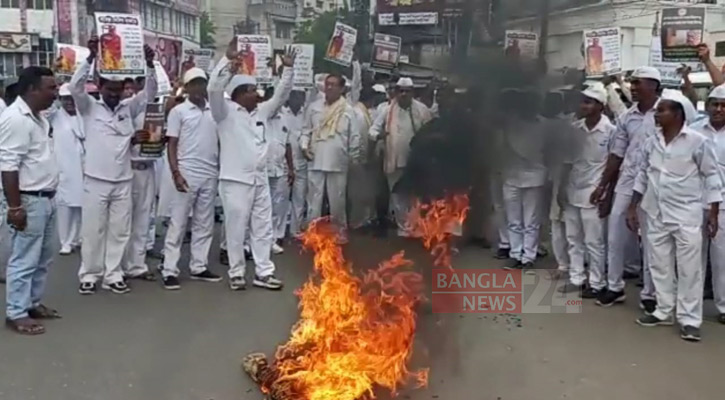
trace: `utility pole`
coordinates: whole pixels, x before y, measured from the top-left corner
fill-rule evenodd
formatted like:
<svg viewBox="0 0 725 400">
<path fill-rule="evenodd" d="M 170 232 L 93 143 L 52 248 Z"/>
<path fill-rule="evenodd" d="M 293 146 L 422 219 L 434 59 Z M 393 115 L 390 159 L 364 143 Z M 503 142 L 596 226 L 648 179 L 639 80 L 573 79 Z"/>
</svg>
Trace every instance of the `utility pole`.
<svg viewBox="0 0 725 400">
<path fill-rule="evenodd" d="M 549 25 L 550 0 L 541 0 L 539 12 L 540 24 L 539 47 L 539 58 L 540 72 L 544 75 L 547 71 L 547 65 L 546 60 Z"/>
</svg>

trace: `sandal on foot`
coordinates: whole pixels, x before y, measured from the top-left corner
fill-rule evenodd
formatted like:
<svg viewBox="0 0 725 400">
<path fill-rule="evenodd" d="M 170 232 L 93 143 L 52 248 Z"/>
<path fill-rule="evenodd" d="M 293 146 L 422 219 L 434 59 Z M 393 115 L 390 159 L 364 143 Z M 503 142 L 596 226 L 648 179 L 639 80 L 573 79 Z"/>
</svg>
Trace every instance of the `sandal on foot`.
<svg viewBox="0 0 725 400">
<path fill-rule="evenodd" d="M 56 309 L 49 308 L 41 304 L 36 307 L 30 309 L 28 312 L 29 317 L 33 319 L 58 319 L 63 318 Z"/>
<path fill-rule="evenodd" d="M 19 334 L 32 336 L 33 335 L 39 335 L 45 333 L 45 329 L 42 324 L 39 323 L 33 319 L 28 317 L 25 317 L 14 320 L 6 319 L 6 326 L 14 331 Z"/>
</svg>

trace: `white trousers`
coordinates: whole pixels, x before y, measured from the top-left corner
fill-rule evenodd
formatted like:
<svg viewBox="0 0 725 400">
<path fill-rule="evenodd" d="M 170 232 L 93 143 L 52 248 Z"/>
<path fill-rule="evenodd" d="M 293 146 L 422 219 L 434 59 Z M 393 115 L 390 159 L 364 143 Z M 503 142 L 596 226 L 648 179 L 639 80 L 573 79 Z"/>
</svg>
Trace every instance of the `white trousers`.
<svg viewBox="0 0 725 400">
<path fill-rule="evenodd" d="M 709 251 L 711 270 L 712 268 L 712 283 L 714 298 L 714 304 L 720 314 L 725 314 L 725 216 L 721 216 L 718 220 L 718 234 L 712 239 L 708 239 L 706 229 L 703 229 L 703 237 L 705 238 L 703 244 L 703 278 L 705 275 L 705 269 L 707 265 L 708 251 Z"/>
<path fill-rule="evenodd" d="M 347 202 L 350 211 L 349 218 L 350 227 L 354 229 L 362 227 L 370 223 L 375 216 L 375 207 L 376 189 L 375 172 L 369 164 L 359 164 L 350 166 L 348 177 L 348 181 L 354 183 L 348 186 L 347 195 Z"/>
<path fill-rule="evenodd" d="M 503 198 L 503 185 L 500 179 L 496 179 L 492 179 L 490 190 L 493 206 L 493 222 L 495 223 L 498 236 L 498 248 L 503 249 L 510 249 L 510 244 L 508 234 L 508 225 L 506 215 L 505 204 Z"/>
<path fill-rule="evenodd" d="M 189 216 L 191 212 L 191 235 L 189 267 L 191 274 L 198 274 L 207 269 L 209 253 L 213 237 L 214 221 L 214 207 L 217 190 L 217 179 L 213 177 L 194 177 L 188 174 L 185 178 L 190 190 L 186 192 L 175 191 L 169 194 L 169 205 L 170 217 L 164 244 L 164 263 L 162 272 L 164 277 L 179 275 L 178 262 L 180 258 L 182 245 L 186 234 Z"/>
<path fill-rule="evenodd" d="M 292 186 L 291 203 L 291 209 L 290 232 L 293 236 L 297 235 L 301 233 L 304 219 L 306 200 L 308 188 L 308 171 L 305 169 L 295 171 L 295 179 Z"/>
<path fill-rule="evenodd" d="M 110 182 L 87 177 L 84 181 L 84 188 L 81 231 L 83 243 L 81 254 L 82 262 L 79 271 L 80 282 L 97 283 L 100 279 L 109 284 L 122 281 L 123 275 L 121 264 L 130 238 L 132 201 L 131 192 L 132 181 Z"/>
<path fill-rule="evenodd" d="M 347 228 L 346 207 L 346 198 L 347 172 L 333 172 L 310 170 L 308 174 L 308 194 L 307 198 L 308 210 L 307 214 L 308 222 L 321 217 L 322 208 L 324 195 L 327 194 L 329 204 L 331 220 L 339 227 L 343 229 Z"/>
<path fill-rule="evenodd" d="M 620 291 L 624 289 L 623 273 L 625 269 L 625 256 L 627 253 L 627 248 L 633 243 L 638 243 L 637 236 L 627 227 L 626 222 L 627 211 L 631 201 L 631 195 L 615 193 L 613 201 L 612 210 L 609 217 L 608 224 L 607 260 L 608 268 L 608 288 L 612 291 Z"/>
<path fill-rule="evenodd" d="M 696 327 L 700 327 L 702 320 L 704 276 L 702 262 L 702 228 L 701 224 L 690 226 L 679 224 L 667 224 L 662 222 L 660 218 L 652 218 L 648 216 L 646 233 L 649 243 L 649 254 L 650 268 L 656 292 L 657 309 L 653 315 L 660 319 L 664 319 L 671 316 L 676 307 L 676 320 L 683 326 L 687 325 Z"/>
<path fill-rule="evenodd" d="M 643 266 L 642 271 L 643 287 L 640 292 L 640 296 L 641 300 L 655 300 L 655 289 L 651 273 L 649 257 L 649 246 L 646 233 L 648 220 L 646 212 L 640 208 L 638 210 L 638 221 L 640 222 L 641 242 L 641 249 L 642 255 L 641 257 Z"/>
<path fill-rule="evenodd" d="M 511 245 L 510 257 L 523 263 L 534 262 L 537 254 L 539 239 L 542 204 L 544 191 L 544 187 L 538 187 L 520 188 L 504 184 L 503 189 L 503 195 L 508 225 L 509 240 Z"/>
<path fill-rule="evenodd" d="M 605 228 L 605 221 L 598 216 L 598 207 L 584 208 L 567 205 L 564 213 L 566 225 L 566 233 L 569 246 L 569 254 L 571 262 L 570 273 L 570 280 L 572 284 L 581 285 L 586 282 L 586 273 L 584 265 L 587 255 L 589 262 L 589 283 L 592 288 L 600 290 L 606 287 L 606 245 L 604 232 Z"/>
<path fill-rule="evenodd" d="M 410 201 L 408 195 L 399 191 L 396 187 L 403 174 L 404 169 L 400 168 L 391 173 L 386 173 L 386 177 L 390 194 L 390 209 L 393 213 L 398 230 L 402 231 L 406 231 L 406 225 L 409 213 L 410 213 Z"/>
<path fill-rule="evenodd" d="M 286 175 L 281 177 L 269 177 L 269 185 L 271 194 L 272 208 L 272 216 L 274 236 L 274 240 L 279 240 L 284 238 L 286 233 L 287 217 L 290 206 L 290 186 L 288 183 L 288 178 Z"/>
<path fill-rule="evenodd" d="M 275 266 L 270 258 L 273 241 L 272 212 L 271 198 L 268 181 L 253 185 L 223 180 L 219 184 L 219 190 L 225 213 L 225 219 L 226 241 L 230 267 L 229 278 L 243 277 L 245 273 L 244 242 L 248 230 L 252 253 L 256 266 L 255 274 L 259 277 L 263 277 L 274 274 Z"/>
<path fill-rule="evenodd" d="M 61 245 L 61 249 L 71 249 L 80 244 L 81 217 L 82 213 L 82 208 L 61 205 L 57 205 L 57 219 L 58 231 Z"/>
<path fill-rule="evenodd" d="M 133 170 L 132 191 L 132 218 L 131 237 L 127 248 L 124 273 L 128 276 L 136 276 L 148 272 L 148 268 L 146 261 L 147 244 L 149 232 L 149 226 L 152 215 L 153 204 L 155 199 L 155 171 L 152 167 L 144 170 Z"/>
<path fill-rule="evenodd" d="M 566 234 L 567 231 L 565 222 L 560 220 L 551 220 L 551 233 L 552 249 L 560 271 L 568 271 L 570 267 L 569 246 Z"/>
</svg>

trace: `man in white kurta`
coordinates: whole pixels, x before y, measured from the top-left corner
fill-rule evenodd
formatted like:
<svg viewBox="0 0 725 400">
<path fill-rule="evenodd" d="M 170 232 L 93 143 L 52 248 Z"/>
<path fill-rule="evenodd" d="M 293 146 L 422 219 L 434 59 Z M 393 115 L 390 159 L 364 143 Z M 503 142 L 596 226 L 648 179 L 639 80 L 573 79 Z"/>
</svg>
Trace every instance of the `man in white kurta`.
<svg viewBox="0 0 725 400">
<path fill-rule="evenodd" d="M 406 225 L 410 204 L 408 196 L 400 191 L 398 184 L 402 176 L 408 160 L 410 149 L 410 142 L 423 125 L 430 121 L 431 117 L 428 107 L 413 98 L 413 81 L 409 78 L 400 78 L 396 85 L 397 91 L 396 98 L 380 110 L 370 130 L 370 139 L 375 140 L 384 139 L 385 141 L 383 165 L 390 193 L 390 203 L 397 225 L 399 236 L 409 236 Z"/>
<path fill-rule="evenodd" d="M 84 185 L 82 233 L 82 262 L 79 270 L 80 294 L 94 294 L 100 280 L 103 288 L 120 295 L 131 291 L 125 282 L 121 263 L 131 234 L 132 185 L 133 173 L 131 166 L 131 148 L 135 144 L 148 139 L 148 133 L 134 132 L 134 119 L 144 112 L 148 102 L 153 100 L 157 92 L 157 85 L 153 65 L 153 50 L 146 46 L 147 77 L 144 91 L 129 99 L 121 100 L 122 81 L 101 78 L 101 99 L 95 99 L 86 93 L 85 84 L 91 71 L 90 66 L 95 59 L 98 46 L 96 37 L 89 42 L 90 55 L 77 70 L 70 83 L 70 88 L 78 113 L 82 118 L 86 134 L 85 180 Z"/>
<path fill-rule="evenodd" d="M 359 132 L 355 129 L 355 117 L 353 109 L 342 95 L 345 85 L 343 76 L 331 74 L 325 78 L 324 98 L 319 99 L 310 104 L 305 113 L 305 121 L 301 141 L 301 146 L 305 155 L 310 162 L 308 166 L 308 194 L 307 203 L 308 207 L 307 218 L 311 221 L 321 216 L 324 194 L 328 198 L 331 218 L 340 230 L 340 240 L 345 243 L 347 223 L 346 206 L 347 174 L 350 163 L 355 159 L 360 143 Z"/>
<path fill-rule="evenodd" d="M 288 128 L 290 136 L 290 145 L 294 170 L 294 179 L 291 190 L 290 234 L 296 238 L 301 232 L 304 219 L 308 182 L 308 162 L 303 153 L 300 142 L 304 123 L 304 112 L 302 108 L 305 102 L 305 93 L 301 91 L 292 91 L 286 107 L 281 110 L 284 124 Z"/>
<path fill-rule="evenodd" d="M 267 129 L 270 117 L 283 105 L 292 89 L 294 56 L 287 55 L 283 57 L 284 71 L 271 99 L 259 104 L 256 89 L 256 81 L 252 76 L 236 75 L 236 63 L 230 63 L 230 59 L 236 60 L 238 56 L 235 39 L 230 43 L 225 57 L 220 60 L 211 74 L 209 84 L 209 100 L 212 116 L 217 123 L 220 143 L 220 176 L 219 191 L 225 214 L 226 239 L 228 252 L 230 288 L 234 290 L 243 290 L 246 286 L 245 274 L 244 243 L 248 231 L 256 269 L 253 284 L 258 287 L 274 290 L 282 289 L 283 282 L 274 276 L 275 266 L 270 257 L 273 242 L 272 209 L 267 169 L 268 134 Z M 224 99 L 225 88 L 232 100 Z"/>
<path fill-rule="evenodd" d="M 81 213 L 83 190 L 83 159 L 85 155 L 84 145 L 85 137 L 81 117 L 77 115 L 75 107 L 68 84 L 63 84 L 59 90 L 59 94 L 61 106 L 51 114 L 49 122 L 53 128 L 53 138 L 54 151 L 59 171 L 59 180 L 56 197 L 57 205 L 57 219 L 58 231 L 61 245 L 60 254 L 67 255 L 80 245 Z"/>
<path fill-rule="evenodd" d="M 722 200 L 722 184 L 719 167 L 712 140 L 685 125 L 694 119 L 696 112 L 689 100 L 680 92 L 665 89 L 657 106 L 657 117 L 660 128 L 642 146 L 633 196 L 628 211 L 627 222 L 630 229 L 638 229 L 637 207 L 641 206 L 646 215 L 647 222 L 644 226 L 649 248 L 650 269 L 656 293 L 657 306 L 654 312 L 641 317 L 636 321 L 643 326 L 673 325 L 672 315 L 675 311 L 681 338 L 688 341 L 699 341 L 702 321 L 703 291 L 702 225 L 703 221 L 701 208 L 703 200 L 710 205 L 706 221 L 709 237 L 717 235 L 719 204 Z"/>
<path fill-rule="evenodd" d="M 222 278 L 208 269 L 208 258 L 213 237 L 215 200 L 218 186 L 217 178 L 219 171 L 219 143 L 216 124 L 211 114 L 211 109 L 206 97 L 207 78 L 203 70 L 194 67 L 185 73 L 183 80 L 188 97 L 186 101 L 173 108 L 169 114 L 167 122 L 168 152 L 169 163 L 175 187 L 171 193 L 169 209 L 171 214 L 164 244 L 164 263 L 162 272 L 164 287 L 170 290 L 179 288 L 179 271 L 178 264 L 189 218 L 191 212 L 191 257 L 189 263 L 190 279 L 208 282 L 219 282 Z"/>
<path fill-rule="evenodd" d="M 294 179 L 294 167 L 292 163 L 291 134 L 281 109 L 270 118 L 267 126 L 269 143 L 267 159 L 267 167 L 272 203 L 272 217 L 275 242 L 272 246 L 272 254 L 283 254 L 283 240 L 286 234 L 287 220 L 290 204 L 290 187 Z"/>
</svg>

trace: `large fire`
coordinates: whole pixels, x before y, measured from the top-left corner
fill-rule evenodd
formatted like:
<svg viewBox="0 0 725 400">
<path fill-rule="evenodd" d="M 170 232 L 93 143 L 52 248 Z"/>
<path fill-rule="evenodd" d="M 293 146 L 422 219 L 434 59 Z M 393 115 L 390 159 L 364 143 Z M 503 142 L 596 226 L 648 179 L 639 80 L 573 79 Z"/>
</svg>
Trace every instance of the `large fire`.
<svg viewBox="0 0 725 400">
<path fill-rule="evenodd" d="M 269 365 L 264 354 L 254 353 L 244 357 L 243 368 L 273 400 L 356 400 L 375 397 L 373 390 L 377 387 L 385 388 L 394 394 L 401 385 L 410 384 L 426 386 L 428 378 L 428 369 L 411 370 L 408 365 L 412 354 L 416 324 L 416 308 L 423 300 L 423 277 L 410 269 L 413 263 L 400 253 L 359 277 L 353 274 L 351 266 L 344 258 L 334 229 L 326 219 L 314 221 L 302 237 L 304 247 L 314 252 L 314 274 L 296 293 L 300 299 L 301 317 L 293 328 L 289 341 L 278 348 L 273 362 Z M 466 197 L 455 196 L 441 202 L 434 202 L 430 208 L 420 208 L 421 218 L 410 223 L 423 238 L 427 248 L 434 250 L 438 262 L 450 261 L 450 247 L 440 244 L 450 238 L 451 223 L 465 219 L 468 201 Z M 437 217 L 450 222 L 434 222 Z"/>
<path fill-rule="evenodd" d="M 412 236 L 421 238 L 425 248 L 429 250 L 434 258 L 434 266 L 451 268 L 451 236 L 459 235 L 469 210 L 469 200 L 467 194 L 448 195 L 444 198 L 425 203 L 415 199 L 407 220 L 407 227 Z"/>
</svg>

